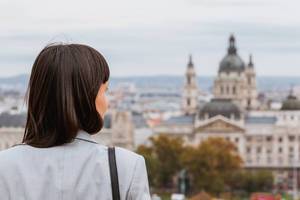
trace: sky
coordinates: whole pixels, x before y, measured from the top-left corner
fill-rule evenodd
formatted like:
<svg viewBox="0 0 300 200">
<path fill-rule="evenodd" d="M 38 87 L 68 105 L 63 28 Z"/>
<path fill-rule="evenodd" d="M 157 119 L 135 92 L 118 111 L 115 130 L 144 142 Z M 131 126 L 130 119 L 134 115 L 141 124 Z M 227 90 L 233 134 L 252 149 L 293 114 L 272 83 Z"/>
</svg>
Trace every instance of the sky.
<svg viewBox="0 0 300 200">
<path fill-rule="evenodd" d="M 147 0 L 111 0 L 107 1 L 99 0 L 87 0 L 83 1 L 59 0 L 44 1 L 40 0 L 0 0 L 0 7 L 0 76 L 5 77 L 25 73 L 29 74 L 35 58 L 44 46 L 52 42 L 81 43 L 89 45 L 100 51 L 104 56 L 109 64 L 112 76 L 116 77 L 129 76 L 168 75 L 183 75 L 188 61 L 188 55 L 192 54 L 198 76 L 216 75 L 220 60 L 225 56 L 230 34 L 234 33 L 239 54 L 247 64 L 250 52 L 252 54 L 257 73 L 261 76 L 300 76 L 300 0 Z"/>
</svg>

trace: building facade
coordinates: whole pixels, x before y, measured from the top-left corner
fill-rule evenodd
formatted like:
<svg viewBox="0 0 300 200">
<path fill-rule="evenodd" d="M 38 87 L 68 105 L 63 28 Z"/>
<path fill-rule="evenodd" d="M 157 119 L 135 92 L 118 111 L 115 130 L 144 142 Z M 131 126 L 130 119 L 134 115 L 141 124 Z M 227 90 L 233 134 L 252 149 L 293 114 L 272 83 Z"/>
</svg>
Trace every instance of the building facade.
<svg viewBox="0 0 300 200">
<path fill-rule="evenodd" d="M 250 56 L 249 63 L 246 65 L 239 55 L 238 56 L 237 49 L 235 43 L 235 38 L 232 34 L 229 39 L 229 45 L 226 56 L 221 60 L 217 76 L 214 82 L 214 86 L 213 93 L 215 98 L 229 99 L 233 100 L 237 104 L 239 104 L 242 108 L 249 109 L 257 109 L 257 102 L 256 76 L 251 54 Z"/>
<path fill-rule="evenodd" d="M 223 138 L 235 144 L 240 155 L 243 160 L 243 168 L 250 170 L 265 169 L 270 170 L 274 173 L 275 181 L 275 189 L 287 189 L 292 190 L 295 183 L 294 172 L 300 168 L 300 102 L 295 95 L 291 93 L 282 104 L 281 110 L 262 110 L 258 102 L 256 80 L 256 75 L 251 54 L 247 66 L 237 53 L 234 35 L 231 35 L 229 39 L 229 45 L 226 56 L 221 60 L 217 76 L 215 79 L 213 89 L 214 98 L 203 105 L 196 107 L 195 110 L 188 113 L 183 110 L 183 115 L 170 118 L 155 128 L 154 132 L 157 134 L 165 134 L 182 137 L 188 144 L 197 145 L 203 141 L 210 137 L 218 137 Z M 182 101 L 186 101 L 186 96 L 184 92 Z M 299 174 L 297 178 L 300 184 Z"/>
</svg>

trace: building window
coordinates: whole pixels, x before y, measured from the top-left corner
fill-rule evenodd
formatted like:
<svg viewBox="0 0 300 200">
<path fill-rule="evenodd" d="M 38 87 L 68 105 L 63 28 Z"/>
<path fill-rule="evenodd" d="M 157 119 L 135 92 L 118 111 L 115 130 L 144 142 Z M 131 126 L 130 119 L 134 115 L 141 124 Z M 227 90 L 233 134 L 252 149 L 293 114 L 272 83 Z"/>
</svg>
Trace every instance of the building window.
<svg viewBox="0 0 300 200">
<path fill-rule="evenodd" d="M 267 136 L 266 139 L 267 142 L 271 142 L 272 140 L 272 136 Z"/>
<path fill-rule="evenodd" d="M 220 86 L 220 91 L 222 95 L 224 93 L 224 89 L 223 86 Z"/>
<path fill-rule="evenodd" d="M 187 105 L 190 106 L 190 99 L 188 97 L 187 101 Z"/>
<path fill-rule="evenodd" d="M 283 137 L 279 137 L 278 140 L 280 143 L 281 143 L 283 139 L 281 138 Z"/>
<path fill-rule="evenodd" d="M 282 147 L 279 147 L 278 150 L 279 153 L 282 153 Z"/>
<path fill-rule="evenodd" d="M 295 136 L 291 135 L 289 137 L 289 141 L 292 142 L 295 140 Z"/>
<path fill-rule="evenodd" d="M 247 142 L 251 142 L 252 138 L 249 136 L 247 137 L 246 138 Z M 299 139 L 300 141 L 300 136 Z"/>
<path fill-rule="evenodd" d="M 239 138 L 235 138 L 235 142 L 238 143 L 239 142 Z"/>
<path fill-rule="evenodd" d="M 257 147 L 257 153 L 261 153 L 261 147 Z"/>
<path fill-rule="evenodd" d="M 250 107 L 251 105 L 251 100 L 249 98 L 247 101 L 247 106 Z"/>
<path fill-rule="evenodd" d="M 235 93 L 236 95 L 236 87 L 234 85 L 232 89 L 234 95 Z"/>
<path fill-rule="evenodd" d="M 246 153 L 251 153 L 251 147 L 247 147 L 246 151 L 248 152 Z"/>
</svg>

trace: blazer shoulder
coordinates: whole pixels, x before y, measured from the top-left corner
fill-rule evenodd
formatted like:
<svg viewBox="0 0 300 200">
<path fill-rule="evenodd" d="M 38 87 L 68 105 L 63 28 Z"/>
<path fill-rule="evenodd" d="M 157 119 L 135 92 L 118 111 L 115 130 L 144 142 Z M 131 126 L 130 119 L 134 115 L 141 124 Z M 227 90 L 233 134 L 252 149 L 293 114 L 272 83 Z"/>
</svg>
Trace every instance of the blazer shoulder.
<svg viewBox="0 0 300 200">
<path fill-rule="evenodd" d="M 2 167 L 6 167 L 10 168 L 10 167 L 18 162 L 19 158 L 23 156 L 24 147 L 21 144 L 20 146 L 18 145 L 19 146 L 14 146 L 4 150 L 0 151 L 0 170 L 1 168 Z"/>
<path fill-rule="evenodd" d="M 139 154 L 130 150 L 120 147 L 115 147 L 116 151 L 116 156 L 117 158 L 115 159 L 119 160 L 123 160 L 127 162 L 132 161 L 136 161 L 143 158 L 144 157 Z"/>
<path fill-rule="evenodd" d="M 19 155 L 20 152 L 22 152 L 24 147 L 22 146 L 24 145 L 16 145 L 18 146 L 13 146 L 7 149 L 3 150 L 0 151 L 0 159 L 4 159 L 11 158 L 15 156 Z"/>
<path fill-rule="evenodd" d="M 120 176 L 122 176 L 126 177 L 127 181 L 125 182 L 131 182 L 132 180 L 133 175 L 136 173 L 137 166 L 139 166 L 141 165 L 139 164 L 144 162 L 144 157 L 130 150 L 124 149 L 126 148 L 116 147 L 116 160 L 117 164 L 118 172 L 120 172 Z"/>
</svg>

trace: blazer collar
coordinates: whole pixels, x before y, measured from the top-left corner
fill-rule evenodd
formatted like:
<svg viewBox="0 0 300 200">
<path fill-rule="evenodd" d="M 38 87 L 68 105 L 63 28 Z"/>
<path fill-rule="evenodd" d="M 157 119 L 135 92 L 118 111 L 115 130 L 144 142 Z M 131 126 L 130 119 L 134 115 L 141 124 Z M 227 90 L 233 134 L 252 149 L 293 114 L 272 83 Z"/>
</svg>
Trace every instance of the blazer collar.
<svg viewBox="0 0 300 200">
<path fill-rule="evenodd" d="M 82 139 L 85 140 L 95 143 L 97 142 L 92 138 L 92 136 L 90 134 L 85 131 L 80 129 L 77 134 L 76 138 Z"/>
</svg>

